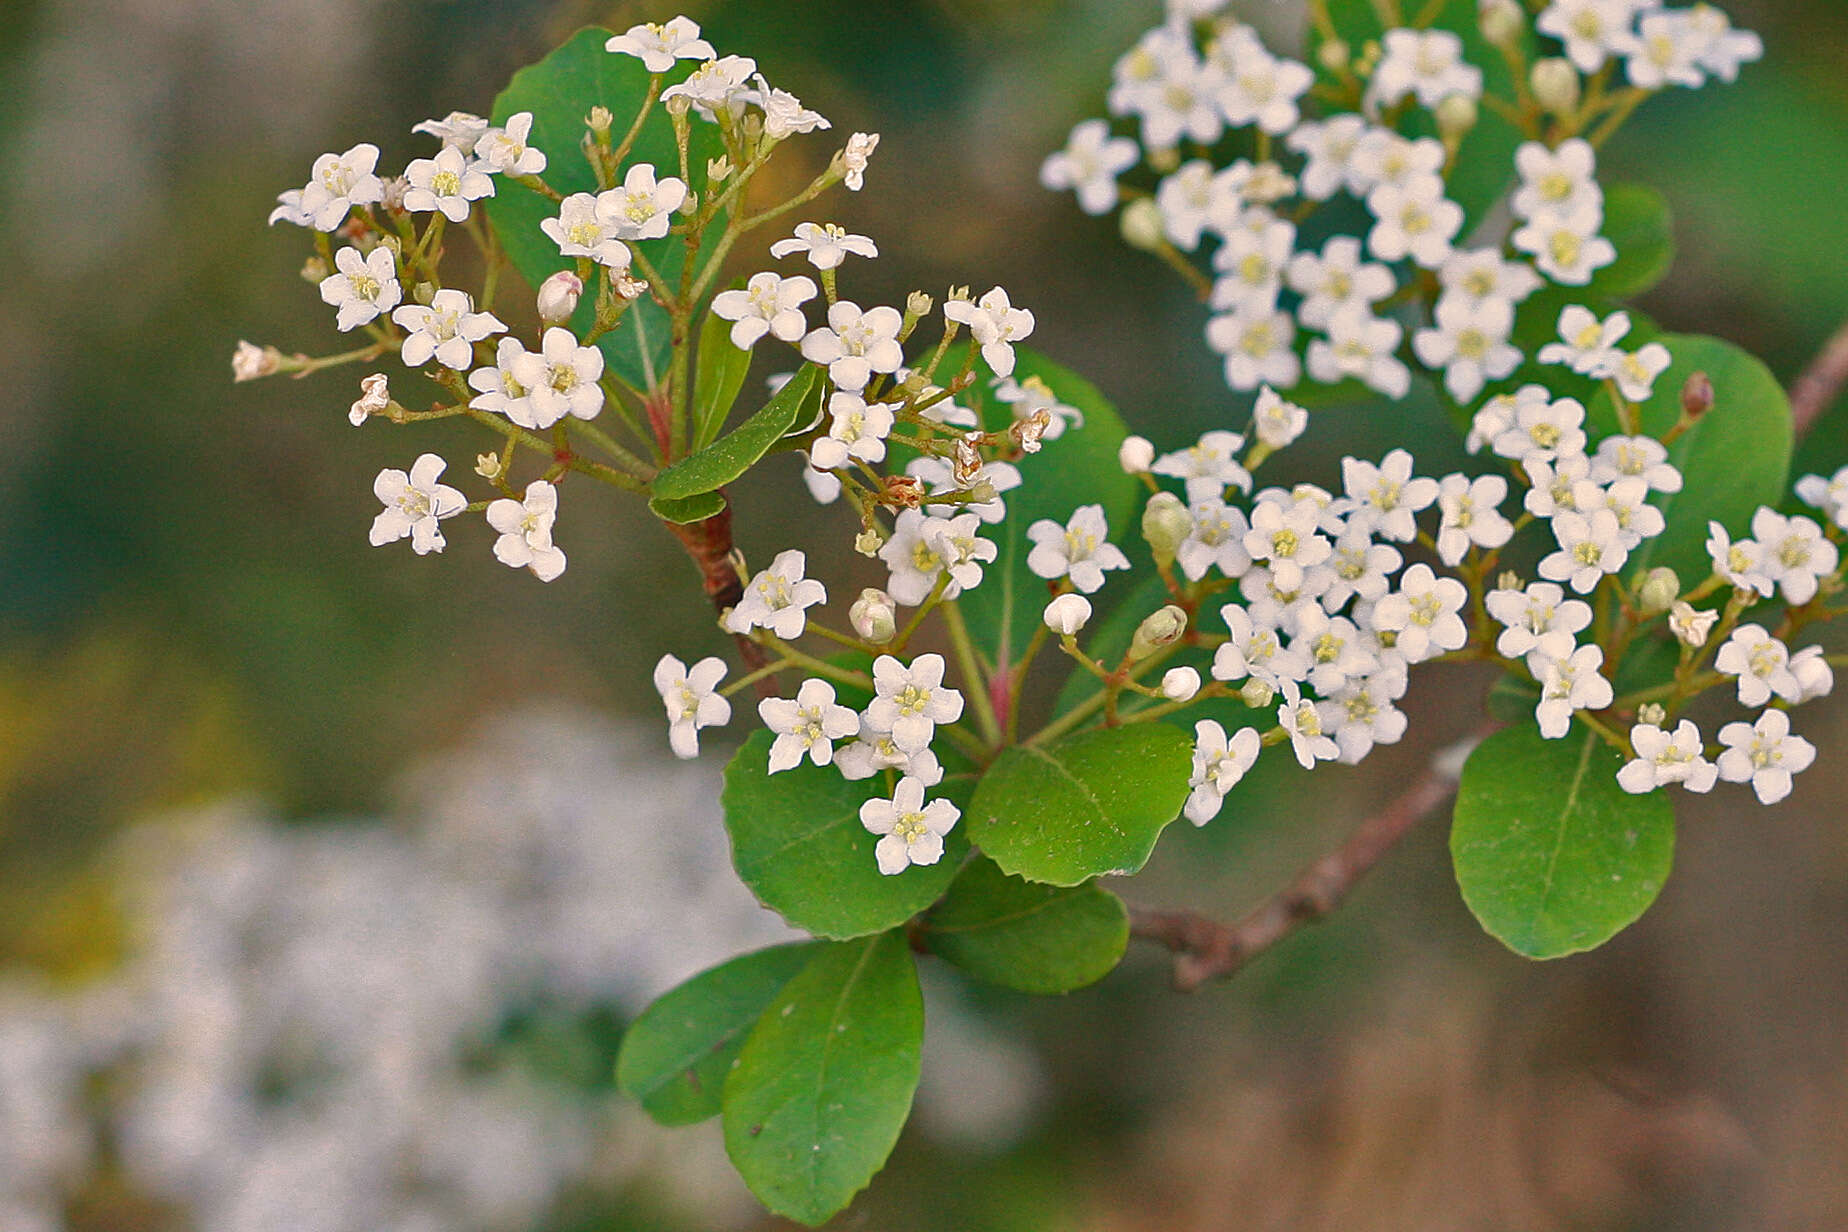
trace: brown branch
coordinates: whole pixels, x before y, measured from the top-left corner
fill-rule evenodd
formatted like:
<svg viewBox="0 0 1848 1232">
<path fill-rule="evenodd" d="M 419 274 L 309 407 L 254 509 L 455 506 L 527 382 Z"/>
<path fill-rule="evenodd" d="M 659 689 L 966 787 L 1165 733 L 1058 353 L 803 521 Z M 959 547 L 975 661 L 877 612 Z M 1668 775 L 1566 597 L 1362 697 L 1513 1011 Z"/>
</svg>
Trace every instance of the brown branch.
<svg viewBox="0 0 1848 1232">
<path fill-rule="evenodd" d="M 1848 323 L 1844 323 L 1830 339 L 1790 388 L 1790 400 L 1795 433 L 1800 438 L 1832 406 L 1848 382 Z"/>
<path fill-rule="evenodd" d="M 1207 982 L 1234 974 L 1250 960 L 1303 927 L 1333 913 L 1359 881 L 1422 819 L 1448 800 L 1456 792 L 1455 760 L 1447 754 L 1382 810 L 1361 823 L 1342 846 L 1308 865 L 1289 883 L 1234 924 L 1227 925 L 1190 911 L 1130 906 L 1131 936 L 1165 946 L 1175 954 L 1172 981 L 1177 991 L 1192 992 Z M 1479 739 L 1494 727 L 1489 724 L 1473 738 Z"/>
</svg>

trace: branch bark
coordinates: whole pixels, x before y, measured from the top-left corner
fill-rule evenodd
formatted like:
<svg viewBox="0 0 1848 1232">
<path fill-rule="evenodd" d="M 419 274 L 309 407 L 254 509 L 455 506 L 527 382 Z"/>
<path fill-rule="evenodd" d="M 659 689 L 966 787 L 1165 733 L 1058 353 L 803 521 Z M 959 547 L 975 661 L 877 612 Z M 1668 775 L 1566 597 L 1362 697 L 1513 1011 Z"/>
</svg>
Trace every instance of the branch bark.
<svg viewBox="0 0 1848 1232">
<path fill-rule="evenodd" d="M 1835 402 L 1848 382 L 1848 323 L 1844 323 L 1830 339 L 1790 388 L 1790 399 L 1795 433 L 1800 439 Z"/>
</svg>

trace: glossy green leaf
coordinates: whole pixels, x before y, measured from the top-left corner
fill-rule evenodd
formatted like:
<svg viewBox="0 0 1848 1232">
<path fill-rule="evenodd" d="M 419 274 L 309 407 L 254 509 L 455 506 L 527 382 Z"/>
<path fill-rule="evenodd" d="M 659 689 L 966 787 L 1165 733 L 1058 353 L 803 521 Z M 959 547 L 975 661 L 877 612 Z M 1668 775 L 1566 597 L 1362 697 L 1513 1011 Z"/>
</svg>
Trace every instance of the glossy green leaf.
<svg viewBox="0 0 1848 1232">
<path fill-rule="evenodd" d="M 751 364 L 751 351 L 737 348 L 730 340 L 731 323 L 709 311 L 701 327 L 696 362 L 696 375 L 693 394 L 695 451 L 702 450 L 718 436 L 742 388 Z"/>
<path fill-rule="evenodd" d="M 971 837 L 1006 873 L 1053 885 L 1074 886 L 1101 875 L 1134 873 L 1146 862 L 1162 829 L 1177 816 L 1187 796 L 1193 743 L 1187 733 L 1164 723 L 1141 723 L 1083 732 L 1045 747 L 1021 745 L 1004 750 L 979 782 L 966 813 Z"/>
<path fill-rule="evenodd" d="M 723 1093 L 723 1127 L 728 1155 L 752 1191 L 773 1212 L 812 1226 L 819 1225 L 846 1206 L 885 1162 L 908 1116 L 920 1073 L 924 1015 L 914 964 L 903 935 L 895 932 L 822 948 L 763 1013 L 745 1043 Z"/>
<path fill-rule="evenodd" d="M 1671 870 L 1675 835 L 1673 806 L 1663 792 L 1630 796 L 1615 781 L 1624 760 L 1593 734 L 1577 725 L 1562 740 L 1544 740 L 1532 724 L 1521 724 L 1493 734 L 1473 752 L 1464 769 L 1456 803 L 1450 845 L 1457 879 L 1465 901 L 1486 930 L 1518 954 L 1535 959 L 1554 958 L 1595 948 L 1637 919 L 1658 895 Z"/>
<path fill-rule="evenodd" d="M 659 997 L 645 1009 L 624 1034 L 616 1068 L 619 1089 L 639 1101 L 655 1120 L 666 1125 L 687 1125 L 718 1114 L 723 1083 L 748 1034 L 762 1012 L 818 951 L 816 943 L 793 943 L 748 953 L 701 973 Z"/>
<path fill-rule="evenodd" d="M 1786 490 L 1793 440 L 1789 402 L 1780 383 L 1760 361 L 1727 341 L 1706 337 L 1670 334 L 1659 339 L 1669 348 L 1674 362 L 1656 382 L 1654 396 L 1640 408 L 1642 429 L 1652 435 L 1662 435 L 1680 419 L 1682 387 L 1693 372 L 1705 372 L 1714 383 L 1715 406 L 1669 448 L 1670 460 L 1683 472 L 1682 492 L 1651 497 L 1665 515 L 1667 527 L 1662 535 L 1641 545 L 1626 564 L 1626 575 L 1654 565 L 1671 567 L 1689 587 L 1708 576 L 1712 566 L 1705 547 L 1710 519 L 1719 521 L 1735 534 L 1744 533 L 1759 505 L 1777 506 Z M 1618 431 L 1616 412 L 1608 393 L 1601 393 L 1587 408 L 1593 439 Z"/>
<path fill-rule="evenodd" d="M 806 363 L 762 408 L 729 433 L 705 448 L 662 470 L 652 483 L 656 499 L 676 500 L 711 492 L 739 477 L 767 453 L 798 420 L 806 403 L 816 403 L 822 390 L 821 369 Z"/>
<path fill-rule="evenodd" d="M 895 927 L 935 902 L 949 886 L 969 846 L 964 824 L 959 823 L 946 837 L 946 851 L 937 865 L 910 867 L 890 877 L 879 872 L 874 853 L 877 838 L 866 830 L 858 817 L 861 804 L 887 791 L 884 775 L 850 783 L 833 767 L 817 767 L 808 762 L 772 776 L 766 767 L 772 733 L 760 729 L 742 746 L 726 770 L 722 801 L 736 872 L 761 901 L 796 926 L 820 936 L 839 939 L 857 937 Z M 927 795 L 956 800 L 967 787 L 967 780 L 950 775 Z"/>
<path fill-rule="evenodd" d="M 1582 293 L 1595 299 L 1626 299 L 1643 294 L 1660 282 L 1672 266 L 1675 254 L 1672 214 L 1666 198 L 1651 186 L 1620 182 L 1606 188 L 1602 234 L 1612 242 L 1619 254 L 1612 264 L 1597 271 Z"/>
<path fill-rule="evenodd" d="M 683 524 L 698 522 L 717 515 L 725 508 L 725 498 L 716 491 L 679 499 L 665 499 L 658 496 L 650 499 L 650 508 L 659 517 L 668 522 Z"/>
<path fill-rule="evenodd" d="M 1128 916 L 1122 900 L 1092 883 L 1065 887 L 1032 883 L 1004 874 L 991 860 L 971 860 L 953 883 L 944 899 L 925 916 L 923 938 L 932 952 L 982 980 L 1029 993 L 1056 994 L 1084 987 L 1107 975 L 1121 959 L 1128 941 Z"/>
<path fill-rule="evenodd" d="M 595 175 L 579 146 L 586 133 L 585 116 L 595 106 L 606 106 L 616 117 L 615 133 L 625 133 L 647 94 L 650 76 L 637 58 L 607 52 L 603 46 L 613 32 L 593 26 L 582 30 L 540 62 L 518 71 L 493 104 L 492 119 L 498 125 L 519 111 L 534 114 L 528 143 L 548 156 L 542 179 L 562 195 L 599 191 Z M 539 227 L 542 220 L 558 216 L 558 204 L 508 178 L 496 176 L 497 196 L 485 202 L 488 219 L 502 248 L 517 270 L 534 289 L 552 273 L 577 267 Z M 632 386 L 649 389 L 665 377 L 671 338 L 669 318 L 650 298 L 638 299 L 615 328 L 597 340 L 610 371 Z M 670 122 L 658 105 L 642 128 L 627 163 L 651 162 L 662 176 L 679 175 L 679 157 Z M 679 235 L 631 244 L 646 255 L 665 279 L 676 281 L 685 258 L 685 244 Z M 715 126 L 694 123 L 689 146 L 689 167 L 700 168 L 723 150 Z M 595 287 L 588 286 L 570 326 L 581 338 L 591 329 L 595 314 Z M 691 71 L 691 63 L 676 68 L 670 80 Z"/>
</svg>

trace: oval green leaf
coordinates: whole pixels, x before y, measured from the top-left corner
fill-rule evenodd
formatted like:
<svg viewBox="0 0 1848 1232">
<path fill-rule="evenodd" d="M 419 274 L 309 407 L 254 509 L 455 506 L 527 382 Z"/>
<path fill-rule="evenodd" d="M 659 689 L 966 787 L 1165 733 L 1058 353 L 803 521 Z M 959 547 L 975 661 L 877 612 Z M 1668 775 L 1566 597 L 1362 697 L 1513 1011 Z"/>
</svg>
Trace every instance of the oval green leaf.
<svg viewBox="0 0 1848 1232">
<path fill-rule="evenodd" d="M 1667 201 L 1659 191 L 1647 185 L 1620 182 L 1606 188 L 1602 234 L 1613 243 L 1617 251 L 1617 260 L 1597 272 L 1583 294 L 1594 299 L 1628 299 L 1642 294 L 1658 284 L 1672 266 L 1675 254 L 1672 214 Z"/>
<path fill-rule="evenodd" d="M 989 859 L 976 859 L 965 866 L 942 901 L 924 917 L 923 939 L 933 953 L 984 981 L 1034 994 L 1060 994 L 1092 984 L 1116 968 L 1128 941 L 1128 913 L 1121 899 L 1092 883 L 1071 887 L 1037 884 L 1006 875 Z"/>
<path fill-rule="evenodd" d="M 709 311 L 700 328 L 693 399 L 694 417 L 694 450 L 702 450 L 718 436 L 742 388 L 751 363 L 752 353 L 733 345 L 729 336 L 732 323 Z"/>
<path fill-rule="evenodd" d="M 1672 867 L 1675 831 L 1672 804 L 1662 792 L 1630 796 L 1615 781 L 1624 760 L 1592 733 L 1576 725 L 1564 739 L 1546 741 L 1530 723 L 1490 735 L 1471 755 L 1462 773 L 1450 841 L 1455 872 L 1465 902 L 1487 932 L 1517 953 L 1532 959 L 1556 958 L 1598 947 L 1637 919 L 1657 897 Z"/>
<path fill-rule="evenodd" d="M 652 511 L 663 520 L 677 524 L 688 524 L 703 521 L 720 513 L 725 507 L 725 498 L 715 491 L 681 499 L 665 499 L 657 496 L 650 499 L 649 504 Z"/>
<path fill-rule="evenodd" d="M 771 1211 L 810 1226 L 817 1226 L 845 1207 L 885 1162 L 907 1118 L 920 1073 L 924 1015 L 913 959 L 902 935 L 896 932 L 822 948 L 764 1011 L 745 1043 L 723 1091 L 723 1126 L 728 1155 L 749 1187 Z"/>
<path fill-rule="evenodd" d="M 860 805 L 885 791 L 884 775 L 850 783 L 833 766 L 817 767 L 806 761 L 793 769 L 770 776 L 766 765 L 773 734 L 760 730 L 747 740 L 726 769 L 722 801 L 736 872 L 762 903 L 798 927 L 822 937 L 848 939 L 894 928 L 936 901 L 951 883 L 969 845 L 964 823 L 946 835 L 945 854 L 936 865 L 910 867 L 890 877 L 879 872 L 873 850 L 878 840 L 859 822 Z M 955 798 L 967 780 L 948 775 L 929 795 Z"/>
<path fill-rule="evenodd" d="M 797 421 L 807 403 L 818 403 L 823 386 L 820 377 L 822 369 L 807 363 L 761 408 L 728 434 L 706 447 L 659 472 L 651 486 L 656 499 L 679 500 L 711 492 L 739 477 L 767 453 Z"/>
<path fill-rule="evenodd" d="M 616 1070 L 618 1088 L 639 1101 L 657 1122 L 669 1126 L 691 1124 L 719 1113 L 723 1083 L 748 1034 L 762 1012 L 814 955 L 817 944 L 804 942 L 773 947 L 740 956 L 696 976 L 659 997 L 642 1012 L 623 1035 Z"/>
<path fill-rule="evenodd" d="M 1132 874 L 1145 864 L 1162 829 L 1177 816 L 1186 799 L 1192 762 L 1192 742 L 1187 733 L 1165 723 L 1139 723 L 1084 732 L 1046 747 L 1023 745 L 1005 749 L 978 783 L 967 812 L 970 837 L 1004 871 L 1031 881 L 1073 887 L 1103 874 Z"/>
</svg>

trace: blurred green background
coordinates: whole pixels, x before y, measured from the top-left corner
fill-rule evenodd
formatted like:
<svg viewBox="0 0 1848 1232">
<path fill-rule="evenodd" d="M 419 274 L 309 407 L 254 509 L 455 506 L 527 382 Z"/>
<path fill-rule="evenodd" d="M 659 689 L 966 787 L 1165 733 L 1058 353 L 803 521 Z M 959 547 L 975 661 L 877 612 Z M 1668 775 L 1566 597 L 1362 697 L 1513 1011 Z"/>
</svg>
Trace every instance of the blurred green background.
<svg viewBox="0 0 1848 1232">
<path fill-rule="evenodd" d="M 553 0 L 10 0 L 0 24 L 0 84 L 11 173 L 0 180 L 0 342 L 9 359 L 0 438 L 0 961 L 71 978 L 109 966 L 119 948 L 95 858 L 112 832 L 153 809 L 252 792 L 292 818 L 381 809 L 396 772 L 522 700 L 546 695 L 658 719 L 647 670 L 665 648 L 687 657 L 720 647 L 678 548 L 634 509 L 574 504 L 557 530 L 572 567 L 549 587 L 499 565 L 465 532 L 439 557 L 366 546 L 373 473 L 433 448 L 467 472 L 468 434 L 346 423 L 356 371 L 232 386 L 227 361 L 238 338 L 314 353 L 339 349 L 324 306 L 300 278 L 302 235 L 262 220 L 318 153 L 373 140 L 390 168 L 426 151 L 411 125 L 454 108 L 485 112 L 506 78 L 581 26 L 666 18 L 660 6 Z M 1685 809 L 1680 869 L 1659 910 L 1600 955 L 1541 968 L 1525 966 L 1476 933 L 1448 880 L 1440 826 L 1426 827 L 1338 922 L 1292 942 L 1227 988 L 1174 1000 L 1146 955 L 1101 988 L 1049 1007 L 990 1006 L 1036 1038 L 1057 1095 L 1025 1147 L 988 1159 L 908 1140 L 893 1174 L 845 1226 L 872 1228 L 1808 1227 L 1848 1225 L 1848 856 L 1836 803 L 1843 776 L 1816 774 L 1778 811 Z M 1036 346 L 1091 376 L 1159 446 L 1237 417 L 1179 282 L 1035 181 L 1039 161 L 1079 118 L 1099 113 L 1111 63 L 1158 14 L 1153 0 L 692 0 L 685 7 L 722 52 L 740 52 L 848 131 L 883 134 L 863 194 L 832 199 L 832 217 L 878 240 L 884 259 L 850 272 L 861 302 L 901 302 L 906 290 L 1000 283 L 1037 314 Z M 1656 183 L 1675 206 L 1680 256 L 1672 276 L 1641 305 L 1668 327 L 1738 340 L 1788 380 L 1848 314 L 1848 8 L 1838 0 L 1737 0 L 1726 7 L 1768 45 L 1739 83 L 1654 100 L 1610 147 L 1606 174 Z M 1259 786 L 1239 823 L 1171 836 L 1145 893 L 1231 912 L 1265 892 L 1417 764 L 1401 750 L 1305 798 L 1291 781 Z M 807 538 L 815 519 L 790 466 L 740 493 L 741 540 L 754 555 Z M 1477 681 L 1453 676 L 1413 689 L 1427 731 L 1467 728 Z M 1372 408 L 1316 433 L 1365 453 L 1423 430 Z M 1810 467 L 1848 462 L 1848 409 L 1838 407 L 1804 446 Z M 1239 0 L 1234 9 L 1287 31 L 1296 8 L 1279 0 Z M 1817 710 L 1809 733 L 1830 759 L 1848 723 Z M 1506 1145 L 1514 1123 L 1543 1126 L 1541 1156 Z M 1471 1142 L 1511 1172 L 1473 1165 Z"/>
</svg>

